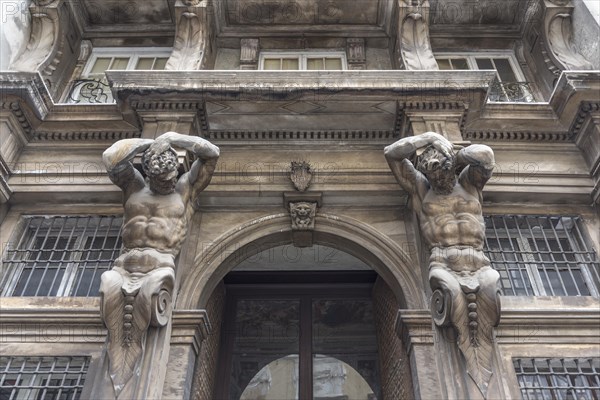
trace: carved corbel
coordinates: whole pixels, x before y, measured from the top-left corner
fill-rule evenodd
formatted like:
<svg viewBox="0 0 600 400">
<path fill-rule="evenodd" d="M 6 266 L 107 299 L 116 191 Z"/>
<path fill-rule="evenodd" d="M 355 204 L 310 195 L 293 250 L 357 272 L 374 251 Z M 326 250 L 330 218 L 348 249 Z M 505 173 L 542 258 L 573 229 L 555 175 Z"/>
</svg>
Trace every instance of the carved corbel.
<svg viewBox="0 0 600 400">
<path fill-rule="evenodd" d="M 175 7 L 176 13 L 176 35 L 172 53 L 166 65 L 165 69 L 170 70 L 195 70 L 204 69 L 213 56 L 214 42 L 214 38 L 212 14 L 209 9 L 207 0 L 202 1 L 196 0 L 178 0 Z"/>
<path fill-rule="evenodd" d="M 52 91 L 55 92 L 59 78 L 54 76 L 59 64 L 71 56 L 67 45 L 68 29 L 71 25 L 68 13 L 63 0 L 36 0 L 28 7 L 31 18 L 31 28 L 29 40 L 23 52 L 9 66 L 10 70 L 25 72 L 38 72 L 46 78 L 46 82 Z"/>
<path fill-rule="evenodd" d="M 396 52 L 396 57 L 399 69 L 416 70 L 435 70 L 439 69 L 431 48 L 429 33 L 429 2 L 426 0 L 399 0 L 398 25 Z"/>
<path fill-rule="evenodd" d="M 258 68 L 259 50 L 259 39 L 255 39 L 243 38 L 240 42 L 241 51 L 240 54 L 240 70 L 255 70 Z"/>
<path fill-rule="evenodd" d="M 592 64 L 583 57 L 574 47 L 572 41 L 573 28 L 572 25 L 572 16 L 574 8 L 572 0 L 544 0 L 543 17 L 543 35 L 545 51 L 544 58 L 549 70 L 557 76 L 563 70 L 588 70 L 593 69 Z"/>
<path fill-rule="evenodd" d="M 352 70 L 362 70 L 366 69 L 366 59 L 365 40 L 361 38 L 348 38 L 347 41 L 346 53 L 347 53 L 348 68 Z"/>
</svg>

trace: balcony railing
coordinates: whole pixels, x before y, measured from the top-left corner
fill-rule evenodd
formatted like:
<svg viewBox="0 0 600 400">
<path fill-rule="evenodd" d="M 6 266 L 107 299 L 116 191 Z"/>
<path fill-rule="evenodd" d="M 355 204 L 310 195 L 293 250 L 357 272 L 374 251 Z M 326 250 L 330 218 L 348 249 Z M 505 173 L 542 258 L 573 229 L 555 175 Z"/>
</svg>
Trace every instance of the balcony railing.
<svg viewBox="0 0 600 400">
<path fill-rule="evenodd" d="M 86 79 L 79 79 L 73 82 L 67 101 L 68 103 L 79 104 L 115 103 L 112 93 L 108 84 L 105 79 L 96 79 L 88 78 Z"/>
<path fill-rule="evenodd" d="M 535 102 L 535 98 L 529 82 L 496 82 L 491 85 L 488 97 L 488 101 L 495 102 L 526 102 L 528 103 Z"/>
</svg>

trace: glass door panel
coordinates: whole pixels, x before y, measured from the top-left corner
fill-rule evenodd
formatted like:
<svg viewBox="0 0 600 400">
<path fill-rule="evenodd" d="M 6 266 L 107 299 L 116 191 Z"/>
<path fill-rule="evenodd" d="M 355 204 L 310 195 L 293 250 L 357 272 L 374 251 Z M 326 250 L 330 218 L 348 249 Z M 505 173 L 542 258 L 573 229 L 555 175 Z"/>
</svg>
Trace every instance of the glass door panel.
<svg viewBox="0 0 600 400">
<path fill-rule="evenodd" d="M 298 370 L 299 342 L 300 300 L 254 299 L 240 299 L 236 301 L 235 320 L 235 338 L 233 343 L 231 376 L 229 394 L 231 400 L 277 400 L 282 399 L 297 400 L 299 375 Z"/>
<path fill-rule="evenodd" d="M 372 302 L 368 299 L 314 299 L 312 303 L 312 317 L 313 387 L 313 400 L 324 399 L 374 400 L 380 397 L 377 345 Z"/>
</svg>

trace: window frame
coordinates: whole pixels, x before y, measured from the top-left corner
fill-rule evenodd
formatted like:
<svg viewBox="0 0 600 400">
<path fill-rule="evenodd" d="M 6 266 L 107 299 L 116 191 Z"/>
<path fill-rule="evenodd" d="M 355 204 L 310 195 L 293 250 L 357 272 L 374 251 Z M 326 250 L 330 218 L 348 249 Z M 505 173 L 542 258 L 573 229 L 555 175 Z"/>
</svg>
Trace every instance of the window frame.
<svg viewBox="0 0 600 400">
<path fill-rule="evenodd" d="M 500 58 L 507 59 L 514 75 L 517 80 L 516 82 L 503 82 L 501 77 L 497 69 L 493 69 L 496 76 L 495 81 L 499 84 L 502 91 L 507 100 L 490 100 L 488 97 L 488 102 L 508 103 L 513 102 L 527 102 L 527 103 L 536 101 L 534 91 L 531 87 L 521 89 L 527 91 L 526 95 L 530 97 L 532 101 L 519 101 L 511 100 L 511 96 L 507 92 L 503 85 L 504 84 L 517 83 L 530 83 L 526 79 L 513 51 L 507 50 L 509 51 L 496 51 L 474 52 L 435 52 L 434 55 L 436 62 L 440 59 L 466 59 L 469 69 L 467 70 L 485 70 L 478 67 L 476 60 L 478 58 L 484 58 L 489 59 L 493 62 L 493 58 Z M 451 71 L 460 71 L 454 69 Z"/>
<path fill-rule="evenodd" d="M 123 70 L 135 70 L 135 66 L 140 58 L 169 58 L 172 52 L 172 47 L 167 47 L 159 49 L 154 47 L 98 47 L 93 49 L 81 74 L 81 78 L 90 78 L 101 74 L 92 74 L 91 71 L 98 58 L 102 58 L 106 57 L 117 58 L 120 56 L 127 56 L 129 59 L 127 67 Z"/>
<path fill-rule="evenodd" d="M 340 71 L 347 70 L 348 68 L 346 52 L 342 51 L 314 50 L 301 51 L 275 50 L 271 50 L 267 51 L 261 51 L 259 56 L 258 69 L 260 70 L 273 72 L 278 71 L 282 71 L 286 72 L 293 71 Z M 308 58 L 340 58 L 342 67 L 340 70 L 329 70 L 325 69 L 321 70 L 307 70 L 307 62 Z M 297 70 L 268 70 L 264 69 L 264 61 L 269 58 L 297 58 L 299 67 Z"/>
<path fill-rule="evenodd" d="M 12 234 L 14 248 L 5 247 L 1 256 L 4 270 L 1 278 L 0 297 L 81 297 L 75 296 L 76 282 L 81 281 L 78 277 L 79 273 L 87 270 L 86 266 L 90 261 L 83 258 L 84 253 L 98 251 L 112 251 L 116 252 L 107 270 L 109 270 L 120 252 L 116 249 L 121 239 L 121 224 L 113 227 L 113 221 L 122 220 L 123 215 L 28 215 L 23 217 Z M 56 270 L 63 270 L 62 276 L 53 280 L 60 279 L 55 294 L 38 294 L 49 266 L 53 261 L 60 265 Z M 40 277 L 40 284 L 37 288 L 35 295 L 24 295 L 34 274 L 38 263 L 47 265 L 43 267 L 38 268 L 44 271 Z M 93 240 L 97 238 L 104 238 L 107 242 L 111 237 L 116 239 L 115 245 L 109 249 L 95 249 L 92 242 L 89 248 L 85 247 L 89 239 Z M 53 221 L 49 227 L 42 227 L 43 219 L 28 232 L 31 223 L 26 220 L 36 218 L 61 218 L 65 221 L 55 228 Z M 65 229 L 69 218 L 89 218 L 85 226 Z M 15 295 L 15 291 L 21 282 L 22 276 L 26 269 L 31 269 L 31 275 L 27 279 L 21 293 Z M 72 251 L 69 257 L 62 256 L 59 260 L 53 260 L 52 256 L 56 253 L 65 250 Z M 72 243 L 67 242 L 64 249 L 55 250 L 59 239 L 72 240 Z M 53 248 L 44 249 L 43 245 L 47 242 L 49 238 L 56 238 Z M 103 218 L 110 218 L 110 226 L 105 228 L 99 226 Z M 38 250 L 34 244 L 37 238 L 42 238 L 43 243 Z M 50 252 L 50 256 L 40 260 L 40 255 L 44 252 Z M 16 253 L 11 259 L 5 259 L 10 251 Z M 94 225 L 89 223 L 93 218 L 97 218 L 98 224 Z M 98 234 L 100 229 L 104 229 L 106 233 Z M 87 292 L 92 290 L 92 281 Z M 96 297 L 91 295 L 86 295 L 82 297 Z M 95 262 L 100 265 L 100 260 Z M 53 284 L 50 290 L 57 284 Z"/>
<path fill-rule="evenodd" d="M 510 274 L 510 270 L 505 267 L 508 263 L 513 262 L 518 265 L 521 277 L 525 271 L 532 293 L 528 294 L 525 288 L 526 295 L 519 295 L 509 276 L 508 280 L 511 284 L 510 289 L 514 294 L 502 294 L 508 296 L 549 296 L 584 297 L 588 296 L 600 297 L 600 289 L 591 272 L 589 263 L 580 253 L 596 251 L 587 242 L 585 233 L 579 224 L 581 220 L 580 216 L 564 215 L 532 215 L 490 214 L 484 216 L 492 220 L 492 226 L 486 223 L 486 252 L 492 251 L 488 245 L 490 240 L 497 241 L 504 240 L 509 241 L 515 261 L 505 259 L 506 249 L 494 250 L 501 253 L 502 260 L 495 260 L 488 253 L 493 269 L 496 262 L 504 267 L 498 273 L 505 271 Z M 554 258 L 555 253 L 565 254 L 561 240 L 567 240 L 581 274 L 583 280 L 589 294 L 585 295 L 581 294 L 577 295 L 568 294 L 567 289 L 561 277 L 561 284 L 564 288 L 566 294 L 560 295 L 550 293 L 545 289 L 543 273 L 547 270 L 544 266 L 545 260 L 537 259 L 544 252 L 537 250 L 538 246 L 532 246 L 531 241 L 542 241 L 549 248 L 548 253 L 555 265 L 562 263 Z M 509 228 L 506 223 L 507 219 L 514 219 L 519 217 L 530 218 L 560 218 L 562 225 L 565 218 L 573 221 L 573 227 L 568 232 L 564 225 L 559 235 L 556 228 L 551 228 L 556 235 L 549 236 L 542 232 L 538 237 L 533 229 L 540 226 L 529 224 L 529 228 Z M 501 218 L 505 226 L 498 227 L 493 224 L 494 218 Z M 556 241 L 560 247 L 555 249 L 549 241 Z M 573 283 L 577 284 L 570 268 L 566 267 L 573 279 Z M 494 231 L 494 237 L 487 234 L 490 229 Z M 583 249 L 578 240 L 586 242 Z M 546 274 L 547 282 L 551 285 L 550 277 Z M 523 281 L 523 287 L 527 288 L 527 282 Z M 576 287 L 578 292 L 582 293 L 582 288 Z M 515 241 L 518 248 L 514 249 Z M 576 231 L 575 235 L 570 231 Z M 539 229 L 549 229 L 541 227 Z"/>
</svg>

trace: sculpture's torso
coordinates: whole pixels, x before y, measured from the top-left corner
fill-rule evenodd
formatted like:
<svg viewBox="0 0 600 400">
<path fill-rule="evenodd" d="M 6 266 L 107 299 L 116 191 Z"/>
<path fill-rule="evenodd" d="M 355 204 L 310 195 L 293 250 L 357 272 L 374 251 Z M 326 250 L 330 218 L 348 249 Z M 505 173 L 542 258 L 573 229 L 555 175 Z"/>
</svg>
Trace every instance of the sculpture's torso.
<svg viewBox="0 0 600 400">
<path fill-rule="evenodd" d="M 174 259 L 178 254 L 186 235 L 187 220 L 186 207 L 179 193 L 175 192 L 167 195 L 156 194 L 146 187 L 128 197 L 125 206 L 124 226 L 122 232 L 123 243 L 125 249 L 119 261 L 132 265 L 139 264 L 136 268 L 151 269 L 172 264 Z"/>
<path fill-rule="evenodd" d="M 480 203 L 478 198 L 465 190 L 460 184 L 456 184 L 451 193 L 446 195 L 438 194 L 429 189 L 422 202 L 419 217 L 422 234 L 429 248 L 440 247 L 463 246 L 478 250 L 482 250 L 485 239 L 485 227 Z"/>
</svg>

